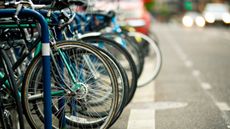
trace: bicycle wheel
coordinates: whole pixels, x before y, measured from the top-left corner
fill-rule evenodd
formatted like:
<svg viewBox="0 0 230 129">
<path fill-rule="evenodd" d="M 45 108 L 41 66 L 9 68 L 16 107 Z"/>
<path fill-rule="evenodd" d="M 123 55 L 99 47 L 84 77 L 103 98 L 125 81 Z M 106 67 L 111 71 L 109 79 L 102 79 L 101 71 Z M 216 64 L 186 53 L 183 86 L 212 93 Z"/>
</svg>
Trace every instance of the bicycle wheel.
<svg viewBox="0 0 230 129">
<path fill-rule="evenodd" d="M 117 111 L 110 125 L 114 124 L 121 114 L 124 108 L 127 104 L 127 99 L 129 94 L 128 93 L 128 81 L 127 76 L 124 69 L 122 67 L 118 62 L 111 54 L 104 50 L 100 48 L 98 48 L 102 54 L 103 53 L 108 59 L 109 60 L 111 60 L 112 65 L 116 72 L 115 72 L 117 76 L 119 84 L 119 102 L 118 106 Z M 98 114 L 93 113 L 90 113 L 90 115 L 97 117 L 104 114 L 103 113 L 102 111 L 101 113 L 96 113 Z M 88 115 L 83 112 L 80 113 L 83 113 L 84 115 Z M 124 78 L 126 79 L 122 79 L 123 78 Z M 123 80 L 123 82 L 121 81 Z M 120 70 L 122 71 L 119 71 Z"/>
<path fill-rule="evenodd" d="M 105 36 L 107 38 L 111 38 L 116 41 L 116 42 L 120 44 L 128 51 L 132 58 L 135 64 L 137 73 L 137 77 L 138 79 L 142 71 L 144 63 L 144 59 L 141 57 L 143 57 L 140 49 L 138 45 L 130 39 L 130 38 L 126 33 L 125 31 L 123 34 L 111 33 L 107 33 L 102 36 Z"/>
<path fill-rule="evenodd" d="M 142 42 L 136 44 L 139 44 L 143 51 L 145 51 L 145 54 L 143 58 L 145 59 L 145 62 L 143 70 L 141 75 L 138 80 L 138 87 L 144 86 L 148 84 L 153 80 L 156 78 L 160 71 L 162 63 L 162 57 L 160 49 L 157 45 L 154 40 L 149 37 L 148 36 L 138 32 L 129 32 L 128 35 L 134 39 L 135 39 L 135 37 L 141 38 Z M 152 74 L 149 74 L 150 73 Z"/>
<path fill-rule="evenodd" d="M 128 84 L 130 85 L 127 85 L 129 89 L 128 91 L 129 91 L 127 98 L 127 102 L 129 102 L 132 98 L 136 90 L 137 84 L 137 70 L 134 62 L 131 56 L 127 50 L 119 44 L 116 42 L 107 38 L 100 36 L 92 36 L 90 37 L 86 37 L 81 40 L 88 42 L 86 43 L 91 43 L 100 47 L 101 48 L 102 48 L 111 54 L 121 65 L 124 69 L 128 77 Z"/>
<path fill-rule="evenodd" d="M 106 51 L 102 49 L 97 47 L 98 51 L 100 51 L 110 63 L 113 68 L 114 71 L 116 75 L 117 80 L 119 87 L 119 103 L 118 110 L 122 110 L 126 105 L 127 99 L 129 94 L 128 83 L 128 78 L 125 71 L 117 60 L 111 54 Z M 99 99 L 95 101 L 96 100 L 90 101 L 88 101 L 88 105 L 89 104 L 93 106 L 93 105 L 97 105 L 103 103 L 108 97 L 109 96 L 104 96 Z M 96 114 L 92 112 L 91 115 L 94 114 L 93 116 L 97 116 L 100 115 L 100 117 L 103 113 L 104 112 L 100 113 L 97 112 Z"/>
<path fill-rule="evenodd" d="M 65 62 L 61 58 L 62 58 L 57 51 L 53 51 L 53 56 L 55 60 L 52 60 L 51 81 L 52 96 L 53 122 L 53 128 L 58 128 L 62 124 L 66 124 L 65 127 L 68 128 L 72 127 L 79 128 L 100 128 L 104 129 L 108 127 L 116 112 L 118 103 L 119 96 L 118 89 L 118 85 L 115 74 L 110 64 L 98 50 L 94 47 L 88 45 L 73 41 L 66 41 L 55 45 L 55 48 L 62 51 L 66 60 L 70 67 L 69 67 L 73 72 L 75 78 L 79 84 L 80 88 L 76 90 L 71 79 L 71 76 L 68 72 L 68 68 L 64 66 Z M 27 71 L 23 82 L 22 92 L 22 96 L 23 106 L 25 110 L 26 117 L 32 128 L 42 128 L 44 119 L 43 109 L 42 92 L 43 94 L 42 84 L 41 55 L 39 55 L 35 58 L 34 58 Z M 99 105 L 93 106 L 87 102 L 106 96 L 107 96 L 104 102 Z M 90 115 L 91 112 L 106 112 L 106 116 L 100 116 L 95 117 Z M 66 123 L 60 123 L 60 120 L 65 118 Z M 79 113 L 83 111 L 90 114 L 86 115 Z M 86 57 L 91 60 L 91 65 L 85 58 Z M 64 104 L 60 105 L 60 101 L 64 101 Z M 93 65 L 93 68 L 90 66 Z"/>
</svg>

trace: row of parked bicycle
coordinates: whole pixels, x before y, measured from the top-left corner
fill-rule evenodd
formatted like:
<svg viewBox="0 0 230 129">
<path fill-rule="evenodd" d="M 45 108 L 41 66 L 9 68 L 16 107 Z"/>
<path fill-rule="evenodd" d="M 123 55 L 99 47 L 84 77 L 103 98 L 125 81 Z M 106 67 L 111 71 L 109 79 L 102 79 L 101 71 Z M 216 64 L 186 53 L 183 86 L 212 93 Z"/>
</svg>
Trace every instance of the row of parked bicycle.
<svg viewBox="0 0 230 129">
<path fill-rule="evenodd" d="M 113 125 L 119 117 L 124 109 L 131 101 L 138 86 L 145 86 L 155 79 L 159 72 L 162 62 L 160 50 L 155 39 L 141 33 L 134 31 L 131 26 L 119 24 L 118 17 L 114 11 L 109 11 L 95 10 L 88 0 L 28 0 L 10 1 L 0 1 L 0 87 L 0 128 L 5 129 L 21 129 L 26 128 L 24 115 L 30 127 L 34 129 L 51 128 L 70 129 L 68 128 L 85 129 L 107 129 Z M 49 115 L 50 111 L 53 114 Z"/>
</svg>

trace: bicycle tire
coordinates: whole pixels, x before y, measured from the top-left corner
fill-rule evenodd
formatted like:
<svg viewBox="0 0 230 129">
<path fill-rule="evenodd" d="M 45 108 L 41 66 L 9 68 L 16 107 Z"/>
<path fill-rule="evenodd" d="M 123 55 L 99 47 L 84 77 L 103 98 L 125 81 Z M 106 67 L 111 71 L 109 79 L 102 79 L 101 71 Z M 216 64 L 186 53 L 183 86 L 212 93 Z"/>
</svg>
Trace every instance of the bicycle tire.
<svg viewBox="0 0 230 129">
<path fill-rule="evenodd" d="M 139 32 L 130 32 L 127 34 L 131 37 L 138 37 L 142 39 L 145 44 L 143 45 L 147 45 L 149 50 L 145 50 L 145 48 L 143 51 L 147 52 L 143 59 L 148 60 L 147 63 L 144 64 L 144 67 L 142 73 L 139 78 L 138 81 L 138 87 L 141 87 L 146 85 L 153 81 L 157 76 L 160 72 L 162 64 L 162 56 L 161 51 L 159 47 L 153 39 L 146 35 Z M 150 72 L 151 70 L 151 74 L 146 74 Z M 141 45 L 140 43 L 139 45 Z M 149 76 L 146 76 L 147 75 Z"/>
<path fill-rule="evenodd" d="M 138 79 L 141 74 L 143 67 L 144 63 L 144 59 L 142 58 L 143 56 L 141 55 L 143 55 L 138 45 L 139 44 L 137 44 L 133 41 L 132 40 L 128 35 L 127 33 L 126 35 L 126 32 L 121 33 L 123 34 L 113 33 L 106 33 L 102 35 L 106 37 L 107 38 L 111 38 L 117 42 L 117 43 L 122 44 L 123 47 L 128 51 L 132 58 L 135 64 L 137 72 L 137 77 Z"/>
<path fill-rule="evenodd" d="M 66 117 L 66 121 L 68 124 L 68 126 L 80 127 L 81 128 L 95 127 L 99 127 L 103 129 L 106 129 L 109 125 L 112 120 L 114 115 L 115 115 L 117 109 L 118 99 L 118 85 L 115 74 L 110 64 L 98 50 L 93 47 L 89 45 L 74 41 L 64 41 L 62 42 L 57 44 L 56 46 L 57 48 L 72 47 L 80 48 L 92 53 L 96 56 L 102 61 L 105 66 L 106 69 L 108 70 L 106 74 L 108 75 L 111 80 L 111 85 L 113 89 L 112 99 L 111 101 L 110 110 L 107 117 L 106 117 L 93 121 L 94 122 L 82 121 L 86 119 L 79 119 L 75 121 L 71 118 L 70 117 Z M 33 110 L 34 107 L 30 108 L 28 97 L 31 97 L 28 95 L 30 83 L 34 84 L 33 83 L 32 79 L 37 79 L 40 67 L 38 66 L 41 60 L 41 54 L 39 54 L 39 55 L 35 57 L 30 65 L 27 70 L 25 76 L 23 83 L 22 92 L 22 98 L 23 106 L 25 110 L 25 115 L 30 125 L 32 125 L 32 128 L 37 129 L 35 128 L 40 128 L 40 126 L 35 124 L 38 124 L 38 121 L 36 121 L 32 114 L 31 109 Z M 35 111 L 39 118 L 42 122 L 43 120 L 43 115 L 41 111 Z M 57 119 L 57 115 L 56 117 L 54 114 L 52 118 Z M 58 126 L 53 126 L 53 128 L 58 128 Z M 53 112 L 54 110 L 54 103 L 53 105 Z M 33 85 L 32 88 L 36 88 Z M 54 80 L 51 81 L 56 81 L 53 77 Z M 34 103 L 31 105 L 34 106 Z M 54 73 L 55 69 L 54 71 L 51 71 Z"/>
</svg>

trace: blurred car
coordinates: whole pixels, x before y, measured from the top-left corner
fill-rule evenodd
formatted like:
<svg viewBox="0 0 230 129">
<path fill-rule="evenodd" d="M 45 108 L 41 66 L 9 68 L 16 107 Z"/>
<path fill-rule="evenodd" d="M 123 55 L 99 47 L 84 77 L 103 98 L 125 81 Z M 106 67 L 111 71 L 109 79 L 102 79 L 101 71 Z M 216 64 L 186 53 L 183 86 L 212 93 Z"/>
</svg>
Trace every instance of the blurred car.
<svg viewBox="0 0 230 129">
<path fill-rule="evenodd" d="M 142 0 L 120 0 L 119 6 L 120 4 L 120 9 L 121 15 L 128 24 L 130 26 L 134 27 L 136 30 L 145 34 L 148 34 L 150 30 L 151 22 L 151 16 L 150 14 L 146 9 L 144 5 L 144 1 Z"/>
<path fill-rule="evenodd" d="M 130 26 L 135 28 L 136 30 L 145 34 L 148 34 L 150 30 L 151 21 L 151 17 L 150 13 L 146 10 L 144 4 L 144 0 L 125 0 L 113 1 L 97 0 L 97 1 L 95 4 L 95 8 L 97 9 L 109 11 L 109 10 L 113 10 L 117 12 L 118 12 L 118 18 L 125 21 Z"/>
<path fill-rule="evenodd" d="M 203 15 L 207 23 L 213 23 L 217 21 L 220 21 L 226 24 L 230 24 L 230 15 L 229 6 L 225 4 L 221 3 L 209 3 L 208 5 L 207 3 L 203 12 Z"/>
<path fill-rule="evenodd" d="M 182 20 L 183 25 L 186 27 L 191 27 L 195 25 L 199 27 L 204 27 L 205 25 L 205 20 L 200 13 L 196 12 L 186 12 L 183 17 Z"/>
</svg>

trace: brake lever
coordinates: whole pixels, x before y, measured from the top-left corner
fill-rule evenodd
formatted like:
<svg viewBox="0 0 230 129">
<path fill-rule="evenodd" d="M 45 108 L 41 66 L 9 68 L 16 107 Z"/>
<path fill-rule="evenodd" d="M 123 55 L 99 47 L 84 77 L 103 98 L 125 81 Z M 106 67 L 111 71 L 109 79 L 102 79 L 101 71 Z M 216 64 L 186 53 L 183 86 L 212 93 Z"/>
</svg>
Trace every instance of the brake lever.
<svg viewBox="0 0 230 129">
<path fill-rule="evenodd" d="M 65 12 L 62 12 L 66 18 L 70 19 L 69 20 L 63 24 L 59 25 L 58 29 L 59 27 L 59 29 L 63 29 L 63 28 L 71 23 L 72 23 L 72 22 L 74 19 L 76 15 L 74 12 L 71 18 L 70 18 L 66 15 L 69 15 Z"/>
</svg>

